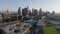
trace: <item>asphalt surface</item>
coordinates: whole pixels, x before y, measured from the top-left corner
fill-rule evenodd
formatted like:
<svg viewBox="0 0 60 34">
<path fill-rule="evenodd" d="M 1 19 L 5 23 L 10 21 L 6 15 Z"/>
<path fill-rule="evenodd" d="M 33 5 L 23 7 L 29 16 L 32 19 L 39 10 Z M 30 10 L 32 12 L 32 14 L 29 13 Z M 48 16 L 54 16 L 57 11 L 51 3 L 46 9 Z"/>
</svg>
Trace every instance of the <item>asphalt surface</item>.
<svg viewBox="0 0 60 34">
<path fill-rule="evenodd" d="M 38 25 L 36 31 L 36 33 L 34 34 L 43 34 L 42 26 L 40 25 Z"/>
<path fill-rule="evenodd" d="M 37 25 L 37 23 L 34 23 L 30 29 L 30 34 L 43 34 L 42 26 L 41 25 Z"/>
</svg>

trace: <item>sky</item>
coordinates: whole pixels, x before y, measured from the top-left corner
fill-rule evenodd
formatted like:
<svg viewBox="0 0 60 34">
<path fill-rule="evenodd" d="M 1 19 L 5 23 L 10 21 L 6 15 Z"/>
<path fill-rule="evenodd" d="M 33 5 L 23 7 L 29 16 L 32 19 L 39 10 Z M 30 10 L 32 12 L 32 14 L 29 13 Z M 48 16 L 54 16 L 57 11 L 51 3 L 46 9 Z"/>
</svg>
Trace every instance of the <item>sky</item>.
<svg viewBox="0 0 60 34">
<path fill-rule="evenodd" d="M 56 13 L 60 13 L 60 0 L 0 0 L 0 11 L 6 11 L 7 9 L 11 11 L 17 11 L 18 8 L 21 7 L 23 8 L 29 6 L 30 9 L 35 8 L 36 9 L 40 9 L 41 7 L 43 11 L 47 11 L 46 10 L 50 12 L 55 11 Z"/>
</svg>

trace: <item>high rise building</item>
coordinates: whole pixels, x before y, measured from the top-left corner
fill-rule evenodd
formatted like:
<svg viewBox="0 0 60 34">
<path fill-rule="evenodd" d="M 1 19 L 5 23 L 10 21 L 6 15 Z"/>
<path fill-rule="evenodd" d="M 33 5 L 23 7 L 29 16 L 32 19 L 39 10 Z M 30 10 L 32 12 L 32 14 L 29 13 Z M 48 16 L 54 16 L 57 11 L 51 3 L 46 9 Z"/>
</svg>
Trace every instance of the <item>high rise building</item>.
<svg viewBox="0 0 60 34">
<path fill-rule="evenodd" d="M 28 11 L 29 8 L 27 5 L 26 12 L 28 16 L 28 12 L 29 10 Z"/>
<path fill-rule="evenodd" d="M 32 7 L 32 14 L 33 16 L 38 15 L 38 10 L 37 9 L 33 9 Z"/>
<path fill-rule="evenodd" d="M 27 14 L 28 16 L 28 7 L 23 9 L 22 10 L 22 14 L 25 18 Z"/>
<path fill-rule="evenodd" d="M 7 8 L 7 13 L 9 13 L 8 9 Z"/>
<path fill-rule="evenodd" d="M 18 12 L 19 15 L 21 15 L 21 7 L 19 7 Z"/>
<path fill-rule="evenodd" d="M 34 14 L 34 8 L 32 8 L 32 17 Z"/>
<path fill-rule="evenodd" d="M 31 16 L 31 10 L 29 10 L 28 14 Z"/>
<path fill-rule="evenodd" d="M 39 15 L 42 15 L 42 9 L 40 7 L 39 11 Z"/>
<path fill-rule="evenodd" d="M 52 11 L 53 16 L 55 13 L 55 11 Z"/>
<path fill-rule="evenodd" d="M 34 9 L 34 14 L 35 16 L 39 14 L 38 13 L 37 9 Z"/>
</svg>

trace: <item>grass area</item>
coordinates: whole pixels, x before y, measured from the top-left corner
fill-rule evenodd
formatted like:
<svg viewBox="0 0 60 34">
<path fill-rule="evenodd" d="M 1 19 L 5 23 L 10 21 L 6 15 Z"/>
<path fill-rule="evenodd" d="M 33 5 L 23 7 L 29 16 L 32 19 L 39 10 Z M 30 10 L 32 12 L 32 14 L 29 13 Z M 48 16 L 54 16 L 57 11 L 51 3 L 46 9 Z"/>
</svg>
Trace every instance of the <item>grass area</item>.
<svg viewBox="0 0 60 34">
<path fill-rule="evenodd" d="M 57 30 L 55 28 L 51 27 L 43 27 L 43 33 L 46 34 L 58 34 Z"/>
</svg>

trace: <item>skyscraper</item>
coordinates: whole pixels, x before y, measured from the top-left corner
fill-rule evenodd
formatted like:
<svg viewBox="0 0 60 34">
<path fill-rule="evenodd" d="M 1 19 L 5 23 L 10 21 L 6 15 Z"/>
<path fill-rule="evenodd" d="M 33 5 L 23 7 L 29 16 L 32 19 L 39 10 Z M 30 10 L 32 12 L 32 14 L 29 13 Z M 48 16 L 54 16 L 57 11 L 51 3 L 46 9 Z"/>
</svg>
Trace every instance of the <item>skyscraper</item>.
<svg viewBox="0 0 60 34">
<path fill-rule="evenodd" d="M 34 14 L 34 8 L 32 8 L 32 17 Z"/>
<path fill-rule="evenodd" d="M 28 14 L 31 16 L 31 10 L 29 10 Z"/>
<path fill-rule="evenodd" d="M 39 11 L 39 15 L 42 15 L 42 9 L 40 7 Z"/>
<path fill-rule="evenodd" d="M 29 8 L 27 5 L 26 12 L 27 14 L 25 15 L 28 15 L 28 11 L 30 10 L 28 10 Z"/>
<path fill-rule="evenodd" d="M 37 9 L 33 9 L 32 7 L 32 16 L 34 17 L 38 16 L 38 10 Z"/>
<path fill-rule="evenodd" d="M 34 14 L 35 16 L 39 14 L 38 13 L 37 9 L 34 9 Z"/>
<path fill-rule="evenodd" d="M 52 11 L 53 16 L 55 13 L 55 11 Z"/>
<path fill-rule="evenodd" d="M 21 15 L 21 7 L 19 7 L 18 12 L 19 15 Z"/>
<path fill-rule="evenodd" d="M 22 10 L 22 14 L 25 18 L 27 14 L 28 16 L 28 7 L 23 9 Z"/>
</svg>

